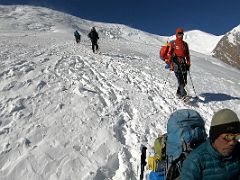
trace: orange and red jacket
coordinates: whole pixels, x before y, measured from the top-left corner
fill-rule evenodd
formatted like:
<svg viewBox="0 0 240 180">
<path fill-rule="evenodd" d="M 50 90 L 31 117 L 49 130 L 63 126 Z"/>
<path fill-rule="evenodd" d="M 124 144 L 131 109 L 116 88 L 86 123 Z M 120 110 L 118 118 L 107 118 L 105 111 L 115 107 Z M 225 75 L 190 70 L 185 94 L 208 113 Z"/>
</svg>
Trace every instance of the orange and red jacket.
<svg viewBox="0 0 240 180">
<path fill-rule="evenodd" d="M 190 66 L 191 64 L 189 51 L 188 44 L 186 42 L 179 38 L 177 34 L 176 35 L 176 40 L 170 43 L 170 47 L 169 47 L 167 55 L 168 59 L 171 59 L 173 55 L 174 56 L 180 57 L 178 58 L 181 59 L 185 58 L 186 60 L 186 64 Z"/>
</svg>

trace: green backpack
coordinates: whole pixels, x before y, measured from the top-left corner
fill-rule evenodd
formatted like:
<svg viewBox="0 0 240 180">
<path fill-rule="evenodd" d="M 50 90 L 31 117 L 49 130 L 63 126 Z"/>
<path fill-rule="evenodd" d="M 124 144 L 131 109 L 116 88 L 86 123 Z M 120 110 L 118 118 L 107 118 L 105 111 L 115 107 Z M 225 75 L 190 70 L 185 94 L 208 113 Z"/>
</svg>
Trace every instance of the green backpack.
<svg viewBox="0 0 240 180">
<path fill-rule="evenodd" d="M 164 170 L 165 169 L 166 157 L 166 146 L 167 134 L 163 134 L 165 135 L 160 135 L 159 137 L 155 139 L 154 144 L 153 151 L 154 149 L 154 156 L 152 156 L 148 157 L 148 169 L 153 171 L 155 172 L 159 172 Z"/>
<path fill-rule="evenodd" d="M 155 138 L 154 145 L 154 150 L 155 154 L 159 160 L 166 160 L 166 148 L 167 134 L 164 134 L 160 136 L 156 139 Z"/>
</svg>

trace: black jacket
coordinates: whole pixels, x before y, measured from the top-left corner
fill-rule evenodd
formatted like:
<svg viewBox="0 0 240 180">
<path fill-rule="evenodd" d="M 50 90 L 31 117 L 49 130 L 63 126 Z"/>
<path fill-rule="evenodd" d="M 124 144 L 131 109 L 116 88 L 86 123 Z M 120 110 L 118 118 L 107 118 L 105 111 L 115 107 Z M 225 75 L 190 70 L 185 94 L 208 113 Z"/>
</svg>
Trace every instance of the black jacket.
<svg viewBox="0 0 240 180">
<path fill-rule="evenodd" d="M 99 38 L 98 33 L 97 34 L 96 30 L 91 30 L 91 31 L 88 35 L 88 36 L 91 40 L 92 41 L 96 42 Z"/>
</svg>

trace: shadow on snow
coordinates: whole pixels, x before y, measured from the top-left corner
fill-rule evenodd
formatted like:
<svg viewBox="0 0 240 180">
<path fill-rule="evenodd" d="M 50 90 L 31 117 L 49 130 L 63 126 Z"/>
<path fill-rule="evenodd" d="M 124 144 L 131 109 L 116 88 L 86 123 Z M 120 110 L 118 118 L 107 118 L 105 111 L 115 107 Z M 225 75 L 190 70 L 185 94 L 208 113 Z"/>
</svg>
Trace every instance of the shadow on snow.
<svg viewBox="0 0 240 180">
<path fill-rule="evenodd" d="M 235 100 L 240 100 L 240 97 L 235 97 L 222 93 L 203 93 L 199 96 L 204 97 L 204 100 L 200 100 L 202 101 L 200 102 L 207 103 L 214 101 L 220 101 Z"/>
</svg>

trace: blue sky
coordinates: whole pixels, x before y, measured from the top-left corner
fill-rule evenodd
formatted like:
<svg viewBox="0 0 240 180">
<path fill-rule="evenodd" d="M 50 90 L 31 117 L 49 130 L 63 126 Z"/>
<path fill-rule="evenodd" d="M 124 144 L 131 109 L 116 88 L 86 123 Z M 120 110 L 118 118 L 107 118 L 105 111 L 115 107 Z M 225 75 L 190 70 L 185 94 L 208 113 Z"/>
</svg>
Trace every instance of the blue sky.
<svg viewBox="0 0 240 180">
<path fill-rule="evenodd" d="M 86 19 L 95 21 L 117 23 L 123 24 L 155 34 L 166 36 L 174 34 L 176 28 L 181 26 L 186 30 L 191 30 L 198 29 L 212 34 L 219 35 L 224 34 L 240 24 L 240 15 L 239 10 L 240 4 L 240 0 L 187 0 L 142 0 L 0 0 L 0 5 L 7 5 L 22 4 L 42 6 L 61 11 Z"/>
</svg>

